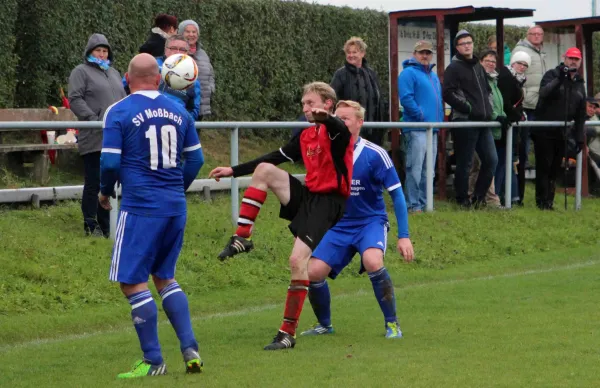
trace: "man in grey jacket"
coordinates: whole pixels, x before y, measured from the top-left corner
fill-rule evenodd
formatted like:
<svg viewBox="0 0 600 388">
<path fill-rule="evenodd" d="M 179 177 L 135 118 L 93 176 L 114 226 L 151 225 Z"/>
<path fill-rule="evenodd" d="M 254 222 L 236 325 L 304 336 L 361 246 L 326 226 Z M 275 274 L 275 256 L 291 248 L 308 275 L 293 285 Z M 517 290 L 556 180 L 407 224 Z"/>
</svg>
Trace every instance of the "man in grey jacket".
<svg viewBox="0 0 600 388">
<path fill-rule="evenodd" d="M 108 107 L 126 96 L 119 72 L 111 66 L 113 59 L 113 53 L 106 37 L 101 34 L 92 34 L 89 39 L 83 54 L 84 58 L 83 63 L 74 68 L 69 76 L 68 95 L 71 110 L 80 121 L 100 121 Z M 82 129 L 78 139 L 78 148 L 84 162 L 85 170 L 85 179 L 82 197 L 82 210 L 84 221 L 84 230 L 87 235 L 108 237 L 110 228 L 109 215 L 108 211 L 99 206 L 98 197 L 100 186 L 100 156 L 102 145 L 102 129 Z"/>
</svg>

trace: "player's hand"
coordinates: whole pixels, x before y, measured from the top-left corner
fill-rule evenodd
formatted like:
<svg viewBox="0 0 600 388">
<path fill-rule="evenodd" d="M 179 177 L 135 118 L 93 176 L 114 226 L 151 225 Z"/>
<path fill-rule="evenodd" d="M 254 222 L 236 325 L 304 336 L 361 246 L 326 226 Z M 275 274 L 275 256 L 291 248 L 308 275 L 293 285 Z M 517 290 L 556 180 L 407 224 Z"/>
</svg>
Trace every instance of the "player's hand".
<svg viewBox="0 0 600 388">
<path fill-rule="evenodd" d="M 220 180 L 220 178 L 225 177 L 231 177 L 233 174 L 233 169 L 230 167 L 218 167 L 214 169 L 209 173 L 209 178 L 214 178 L 218 183 Z"/>
<path fill-rule="evenodd" d="M 405 262 L 412 262 L 414 259 L 414 250 L 411 242 L 409 238 L 399 238 L 398 241 L 397 245 L 397 249 L 404 258 Z"/>
<path fill-rule="evenodd" d="M 330 114 L 327 110 L 317 108 L 313 108 L 311 111 L 312 116 L 314 121 L 317 122 L 322 122 L 326 120 L 330 115 Z"/>
<path fill-rule="evenodd" d="M 102 194 L 99 194 L 99 200 L 100 206 L 106 210 L 112 210 L 112 207 L 110 203 L 110 197 Z"/>
</svg>

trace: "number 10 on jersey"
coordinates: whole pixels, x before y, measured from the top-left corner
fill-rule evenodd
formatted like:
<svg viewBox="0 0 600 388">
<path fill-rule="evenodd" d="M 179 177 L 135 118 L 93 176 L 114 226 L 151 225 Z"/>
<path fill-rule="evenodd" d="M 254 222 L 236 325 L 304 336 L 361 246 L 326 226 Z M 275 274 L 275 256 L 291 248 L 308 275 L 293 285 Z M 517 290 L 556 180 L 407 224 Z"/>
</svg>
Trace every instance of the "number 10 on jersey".
<svg viewBox="0 0 600 388">
<path fill-rule="evenodd" d="M 175 126 L 171 125 L 165 125 L 160 127 L 160 131 L 162 150 L 162 168 L 167 169 L 176 167 L 177 147 L 177 132 Z M 152 170 L 157 170 L 158 166 L 158 152 L 157 129 L 155 125 L 151 125 L 145 133 L 145 137 L 149 139 L 150 147 L 150 166 Z"/>
</svg>

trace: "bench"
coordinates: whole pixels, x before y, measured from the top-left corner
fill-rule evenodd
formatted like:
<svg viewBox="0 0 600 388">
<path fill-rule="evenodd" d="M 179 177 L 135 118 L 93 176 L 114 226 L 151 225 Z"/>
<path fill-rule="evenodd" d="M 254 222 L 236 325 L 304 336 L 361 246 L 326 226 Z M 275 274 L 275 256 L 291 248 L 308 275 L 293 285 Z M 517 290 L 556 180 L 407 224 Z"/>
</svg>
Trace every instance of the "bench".
<svg viewBox="0 0 600 388">
<path fill-rule="evenodd" d="M 29 163 L 33 163 L 33 178 L 39 184 L 43 185 L 48 181 L 49 163 L 48 151 L 55 150 L 64 150 L 77 149 L 77 144 L 43 144 L 40 135 L 40 131 L 23 130 L 15 129 L 5 129 L 0 132 L 0 156 L 5 155 L 6 163 L 9 169 L 18 170 L 22 169 L 24 164 Z M 77 119 L 71 111 L 60 107 L 57 114 L 48 109 L 0 109 L 0 121 L 77 121 Z M 16 143 L 18 144 L 5 144 L 6 142 Z"/>
</svg>

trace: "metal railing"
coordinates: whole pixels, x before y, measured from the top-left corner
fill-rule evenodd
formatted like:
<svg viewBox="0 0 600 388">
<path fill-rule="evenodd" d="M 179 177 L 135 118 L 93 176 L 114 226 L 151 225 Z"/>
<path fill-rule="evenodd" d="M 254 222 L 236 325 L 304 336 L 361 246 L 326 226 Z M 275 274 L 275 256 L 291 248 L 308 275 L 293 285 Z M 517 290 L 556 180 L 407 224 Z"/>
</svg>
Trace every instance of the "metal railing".
<svg viewBox="0 0 600 388">
<path fill-rule="evenodd" d="M 434 172 L 433 133 L 433 128 L 497 128 L 501 125 L 496 122 L 435 122 L 424 123 L 402 122 L 365 122 L 363 128 L 385 129 L 426 128 L 427 143 L 426 158 L 426 211 L 433 211 L 433 176 Z M 306 128 L 314 125 L 307 122 L 196 122 L 196 129 L 230 129 L 230 163 L 233 167 L 239 163 L 239 129 L 289 129 Z M 10 131 L 15 129 L 37 131 L 44 130 L 76 128 L 85 130 L 102 128 L 102 122 L 81 122 L 77 121 L 65 122 L 53 122 L 37 121 L 35 122 L 0 122 L 0 132 Z M 505 207 L 511 208 L 512 160 L 512 149 L 513 127 L 507 129 L 506 140 L 507 144 L 505 162 L 506 166 L 505 187 Z M 239 212 L 239 184 L 237 178 L 231 178 L 231 222 L 236 225 Z M 579 210 L 581 206 L 582 160 L 582 153 L 577 154 L 576 175 L 575 209 Z M 518 127 L 564 127 L 564 122 L 548 122 L 526 121 L 518 123 Z M 111 214 L 111 238 L 115 236 L 118 211 L 118 200 L 112 199 L 113 210 Z M 600 126 L 600 121 L 587 121 L 585 126 Z"/>
</svg>

